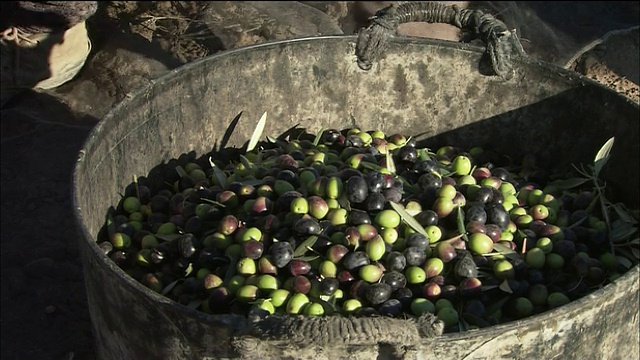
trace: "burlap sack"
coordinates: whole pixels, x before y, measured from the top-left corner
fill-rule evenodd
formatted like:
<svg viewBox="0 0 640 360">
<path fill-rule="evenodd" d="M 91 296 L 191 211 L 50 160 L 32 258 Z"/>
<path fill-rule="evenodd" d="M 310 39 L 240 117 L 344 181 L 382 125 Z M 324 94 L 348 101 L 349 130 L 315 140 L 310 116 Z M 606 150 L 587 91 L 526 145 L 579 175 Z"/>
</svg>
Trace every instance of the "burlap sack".
<svg viewBox="0 0 640 360">
<path fill-rule="evenodd" d="M 1 47 L 1 55 L 2 69 L 1 76 L 2 104 L 20 91 L 26 89 L 51 89 L 60 86 L 75 77 L 82 68 L 91 50 L 91 42 L 87 32 L 86 23 L 83 21 L 64 31 L 56 32 L 37 32 L 32 34 L 18 28 L 9 28 L 2 34 Z"/>
</svg>

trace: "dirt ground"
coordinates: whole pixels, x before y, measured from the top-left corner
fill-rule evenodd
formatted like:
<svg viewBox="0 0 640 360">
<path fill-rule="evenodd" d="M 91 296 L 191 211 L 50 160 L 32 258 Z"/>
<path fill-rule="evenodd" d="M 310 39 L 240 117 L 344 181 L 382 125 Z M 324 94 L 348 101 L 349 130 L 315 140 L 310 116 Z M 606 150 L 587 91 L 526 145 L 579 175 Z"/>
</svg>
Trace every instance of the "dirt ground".
<svg viewBox="0 0 640 360">
<path fill-rule="evenodd" d="M 93 48 L 84 69 L 74 80 L 56 89 L 43 91 L 27 91 L 16 96 L 2 106 L 1 113 L 1 288 L 2 360 L 38 359 L 43 360 L 96 359 L 96 354 L 92 335 L 71 200 L 71 177 L 78 152 L 89 132 L 104 114 L 132 90 L 174 68 L 217 52 L 265 41 L 323 34 L 351 33 L 366 22 L 367 9 L 388 3 L 379 2 L 365 6 L 351 2 L 273 2 L 269 3 L 251 2 L 114 2 L 102 2 L 99 12 L 87 22 Z M 489 12 L 507 17 L 506 23 L 518 23 L 525 48 L 529 54 L 589 76 L 638 102 L 638 43 L 639 12 L 637 2 L 558 2 L 527 2 L 471 2 Z M 546 43 L 548 31 L 556 36 L 553 44 Z M 417 35 L 430 36 L 429 30 L 417 29 Z"/>
</svg>

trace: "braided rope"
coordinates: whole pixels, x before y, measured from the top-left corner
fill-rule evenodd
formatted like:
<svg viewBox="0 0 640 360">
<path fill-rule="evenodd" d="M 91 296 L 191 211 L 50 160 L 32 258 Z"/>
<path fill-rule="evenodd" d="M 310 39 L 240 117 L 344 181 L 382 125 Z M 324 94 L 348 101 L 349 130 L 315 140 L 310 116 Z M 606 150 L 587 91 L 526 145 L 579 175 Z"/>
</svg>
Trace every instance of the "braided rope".
<svg viewBox="0 0 640 360">
<path fill-rule="evenodd" d="M 468 30 L 479 36 L 486 45 L 486 52 L 490 60 L 495 74 L 506 80 L 512 78 L 514 73 L 513 63 L 517 58 L 526 55 L 514 30 L 510 31 L 503 22 L 490 15 L 478 10 L 462 9 L 455 5 L 450 6 L 437 2 L 429 1 L 425 2 L 405 2 L 389 6 L 378 11 L 371 19 L 371 25 L 359 30 L 356 45 L 356 54 L 358 65 L 362 70 L 370 70 L 374 61 L 380 58 L 387 46 L 390 37 L 396 34 L 400 24 L 411 22 L 446 23 L 464 30 Z"/>
</svg>

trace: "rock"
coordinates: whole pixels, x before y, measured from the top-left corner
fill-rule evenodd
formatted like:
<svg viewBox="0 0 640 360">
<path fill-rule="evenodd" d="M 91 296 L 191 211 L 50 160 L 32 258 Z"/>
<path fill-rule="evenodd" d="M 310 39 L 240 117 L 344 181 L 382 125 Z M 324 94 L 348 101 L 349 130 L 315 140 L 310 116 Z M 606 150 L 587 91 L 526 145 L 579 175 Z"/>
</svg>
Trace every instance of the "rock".
<svg viewBox="0 0 640 360">
<path fill-rule="evenodd" d="M 637 26 L 630 29 L 611 32 L 576 54 L 566 67 L 590 78 L 628 97 L 635 102 L 640 103 L 640 94 L 639 87 L 640 81 L 639 68 L 640 58 L 639 54 L 640 30 Z"/>
<path fill-rule="evenodd" d="M 153 44 L 139 36 L 131 34 L 121 34 L 113 37 L 99 49 L 95 53 L 87 62 L 80 76 L 71 83 L 56 88 L 52 93 L 63 101 L 74 111 L 100 119 L 112 108 L 128 94 L 148 84 L 154 79 L 181 65 L 179 61 Z"/>
<path fill-rule="evenodd" d="M 320 11 L 298 2 L 253 2 L 249 1 L 243 2 L 222 1 L 220 2 L 211 2 L 203 12 L 202 19 L 213 33 L 221 40 L 224 49 L 231 49 L 251 45 L 270 40 L 281 40 L 301 37 L 343 33 L 337 21 Z"/>
</svg>

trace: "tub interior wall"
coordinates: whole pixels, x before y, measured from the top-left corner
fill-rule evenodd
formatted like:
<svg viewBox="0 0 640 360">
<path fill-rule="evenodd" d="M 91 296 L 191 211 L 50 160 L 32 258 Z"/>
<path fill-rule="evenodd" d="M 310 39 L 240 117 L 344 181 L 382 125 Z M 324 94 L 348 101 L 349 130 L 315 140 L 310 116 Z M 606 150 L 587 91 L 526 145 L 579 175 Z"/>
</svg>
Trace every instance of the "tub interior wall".
<svg viewBox="0 0 640 360">
<path fill-rule="evenodd" d="M 263 134 L 274 136 L 297 123 L 314 133 L 323 128 L 342 128 L 356 126 L 366 130 L 380 129 L 388 134 L 396 132 L 415 136 L 421 133 L 422 145 L 435 149 L 440 145 L 483 146 L 517 158 L 526 153 L 537 154 L 544 163 L 558 167 L 581 162 L 589 163 L 602 144 L 611 136 L 617 136 L 608 174 L 626 174 L 610 176 L 613 190 L 625 193 L 623 199 L 630 204 L 638 204 L 638 152 L 638 123 L 631 106 L 617 107 L 621 99 L 567 73 L 559 77 L 555 69 L 522 66 L 514 79 L 506 82 L 478 71 L 482 55 L 475 48 L 459 51 L 460 46 L 428 46 L 408 40 L 392 44 L 385 59 L 376 64 L 370 72 L 361 71 L 354 61 L 354 44 L 344 39 L 319 44 L 304 41 L 275 45 L 264 51 L 236 51 L 219 57 L 217 61 L 201 60 L 164 78 L 125 103 L 104 122 L 100 141 L 92 141 L 85 151 L 85 169 L 92 185 L 81 188 L 82 209 L 91 209 L 83 214 L 89 231 L 95 234 L 104 221 L 104 209 L 118 201 L 123 189 L 137 176 L 145 176 L 156 166 L 191 151 L 192 158 L 206 154 L 217 146 L 233 117 L 243 112 L 228 145 L 239 147 L 250 138 L 260 116 L 267 111 L 267 124 Z"/>
</svg>

